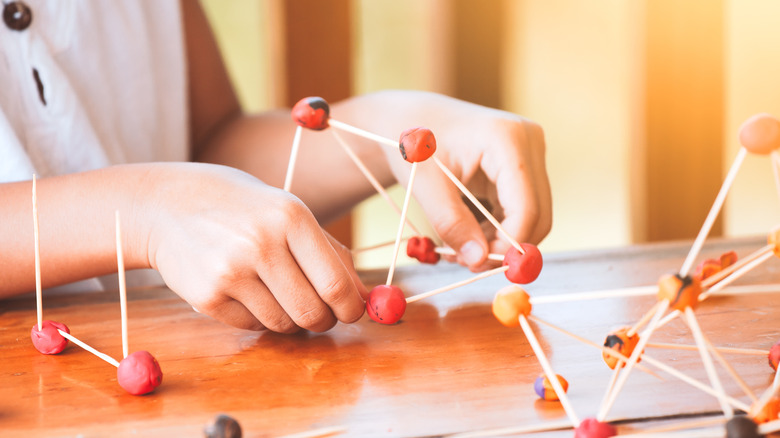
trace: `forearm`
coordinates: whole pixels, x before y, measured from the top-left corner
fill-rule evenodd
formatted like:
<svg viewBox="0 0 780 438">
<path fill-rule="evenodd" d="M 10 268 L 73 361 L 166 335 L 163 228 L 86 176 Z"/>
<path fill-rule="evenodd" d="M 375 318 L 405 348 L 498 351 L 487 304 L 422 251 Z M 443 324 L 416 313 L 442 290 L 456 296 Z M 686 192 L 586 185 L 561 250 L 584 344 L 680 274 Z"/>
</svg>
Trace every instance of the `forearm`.
<svg viewBox="0 0 780 438">
<path fill-rule="evenodd" d="M 374 193 L 374 190 L 343 150 L 329 130 L 317 132 L 304 130 L 298 157 L 293 176 L 292 193 L 299 197 L 323 223 L 338 216 L 361 200 Z M 259 115 L 243 116 L 225 125 L 196 159 L 200 161 L 226 165 L 243 170 L 276 187 L 282 187 L 286 175 L 295 128 L 288 111 L 275 111 Z M 353 136 L 343 135 L 344 139 L 382 184 L 386 187 L 395 181 L 389 170 L 386 160 L 376 144 Z M 333 111 L 338 114 L 340 108 L 336 106 Z"/>
<path fill-rule="evenodd" d="M 126 269 L 149 268 L 145 238 L 147 219 L 138 207 L 137 196 L 150 181 L 149 175 L 155 165 L 129 165 L 43 179 L 37 181 L 37 199 L 40 235 L 41 275 L 43 287 L 50 287 L 117 271 L 114 212 L 119 210 L 122 224 Z M 0 184 L 0 246 L 0 298 L 35 290 L 33 217 L 32 212 L 32 182 Z"/>
</svg>

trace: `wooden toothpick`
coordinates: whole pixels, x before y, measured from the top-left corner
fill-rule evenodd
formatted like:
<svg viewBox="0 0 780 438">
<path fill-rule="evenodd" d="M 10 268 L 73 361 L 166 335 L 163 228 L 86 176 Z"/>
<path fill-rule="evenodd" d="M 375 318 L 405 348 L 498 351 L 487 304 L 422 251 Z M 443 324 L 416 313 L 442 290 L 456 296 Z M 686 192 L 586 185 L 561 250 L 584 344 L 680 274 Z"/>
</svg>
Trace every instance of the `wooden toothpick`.
<svg viewBox="0 0 780 438">
<path fill-rule="evenodd" d="M 292 181 L 293 176 L 296 163 L 301 140 L 302 128 L 299 124 L 296 129 L 291 150 L 290 157 L 283 187 L 284 191 L 290 192 Z"/>
<path fill-rule="evenodd" d="M 717 398 L 720 404 L 726 418 L 732 418 L 734 413 L 731 405 L 726 402 L 726 395 L 719 377 L 715 369 L 707 347 L 707 341 L 690 306 L 683 309 L 686 321 L 693 334 L 695 340 L 706 372 L 713 388 L 717 394 Z"/>
<path fill-rule="evenodd" d="M 453 182 L 463 195 L 467 197 L 472 203 L 496 229 L 510 244 L 522 254 L 525 254 L 525 250 L 520 245 L 508 232 L 500 223 L 456 176 L 434 155 L 432 158 L 441 171 Z"/>
<path fill-rule="evenodd" d="M 519 317 L 519 322 L 525 335 L 535 354 L 538 361 L 556 393 L 563 408 L 570 420 L 574 428 L 578 427 L 580 422 L 570 402 L 566 393 L 552 368 L 525 315 L 521 314 Z"/>
<path fill-rule="evenodd" d="M 127 357 L 128 353 L 128 341 L 127 318 L 127 298 L 125 272 L 122 244 L 119 212 L 118 209 L 115 213 L 116 225 L 116 241 L 117 259 L 119 283 L 121 319 L 121 329 L 123 353 L 123 358 Z"/>
<path fill-rule="evenodd" d="M 103 360 L 116 367 L 119 367 L 119 362 L 114 359 L 106 354 L 99 351 L 78 339 L 74 336 L 62 330 L 58 329 L 58 331 L 62 336 L 71 341 L 85 350 L 93 354 L 99 358 Z"/>
<path fill-rule="evenodd" d="M 329 121 L 329 126 L 350 133 L 372 140 L 382 145 L 397 149 L 399 148 L 399 142 L 367 131 L 330 118 Z"/>
<path fill-rule="evenodd" d="M 407 213 L 411 198 L 414 181 L 419 163 L 415 162 L 412 165 L 401 214 L 401 218 L 399 225 L 390 266 L 388 271 L 388 275 L 386 285 L 391 285 L 396 265 L 404 228 Z"/>
<path fill-rule="evenodd" d="M 703 245 L 704 241 L 709 233 L 721 209 L 727 194 L 748 151 L 743 147 L 741 147 L 728 173 L 710 210 L 681 268 L 679 273 L 681 277 L 687 276 L 691 268 Z"/>
<path fill-rule="evenodd" d="M 473 277 L 436 289 L 416 295 L 407 298 L 405 302 L 410 303 L 435 295 L 452 290 L 488 277 L 505 272 L 509 269 L 509 266 L 502 266 L 479 274 Z"/>
<path fill-rule="evenodd" d="M 36 305 L 38 326 L 38 331 L 42 331 L 42 323 L 43 319 L 42 314 L 42 284 L 41 279 L 40 256 L 39 229 L 39 220 L 37 204 L 37 196 L 36 175 L 33 173 L 32 180 L 32 199 L 34 242 L 34 252 L 36 295 Z"/>
<path fill-rule="evenodd" d="M 331 131 L 337 141 L 337 142 L 376 191 L 388 204 L 397 213 L 401 216 L 401 210 L 395 202 L 374 175 L 360 158 L 353 150 L 343 139 L 336 129 Z M 407 217 L 406 219 L 408 224 L 417 236 L 422 234 Z"/>
</svg>

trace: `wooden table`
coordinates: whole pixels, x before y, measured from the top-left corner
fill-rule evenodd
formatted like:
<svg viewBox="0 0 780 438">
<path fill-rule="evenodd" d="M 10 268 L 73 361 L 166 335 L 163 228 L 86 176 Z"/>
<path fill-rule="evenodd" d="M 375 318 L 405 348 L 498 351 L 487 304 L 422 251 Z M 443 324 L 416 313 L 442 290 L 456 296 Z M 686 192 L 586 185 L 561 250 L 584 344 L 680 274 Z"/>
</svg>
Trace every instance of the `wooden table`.
<svg viewBox="0 0 780 438">
<path fill-rule="evenodd" d="M 237 330 L 200 315 L 167 289 L 130 291 L 129 314 L 130 350 L 150 350 L 160 362 L 164 373 L 163 384 L 152 394 L 138 397 L 127 394 L 117 385 L 115 368 L 72 344 L 60 356 L 42 356 L 30 344 L 30 329 L 36 320 L 34 299 L 28 296 L 0 303 L 0 436 L 202 436 L 203 427 L 221 412 L 239 419 L 246 436 L 280 436 L 328 426 L 347 426 L 346 436 L 435 436 L 489 428 L 567 421 L 559 403 L 538 400 L 532 383 L 542 371 L 521 330 L 503 327 L 493 318 L 490 307 L 494 293 L 509 282 L 501 275 L 409 305 L 402 322 L 391 327 L 374 323 L 366 316 L 354 325 L 340 325 L 325 334 L 304 333 L 290 336 Z M 690 244 L 675 243 L 607 250 L 547 255 L 542 276 L 526 289 L 534 296 L 654 284 L 661 275 L 678 270 Z M 679 422 L 717 414 L 719 403 L 712 397 L 661 372 L 665 380 L 634 371 L 609 418 L 620 421 L 621 432 L 657 426 L 656 420 Z M 701 326 L 716 345 L 768 350 L 780 337 L 778 296 L 759 293 L 708 299 L 697 311 Z M 611 372 L 602 360 L 600 352 L 543 326 L 533 325 L 556 371 L 568 379 L 570 400 L 581 418 L 595 416 Z M 115 358 L 121 355 L 118 292 L 45 297 L 45 318 L 67 323 L 74 335 Z M 654 296 L 536 305 L 533 314 L 601 344 L 610 328 L 633 323 L 655 302 Z M 399 269 L 395 281 L 411 296 L 473 275 L 458 266 L 441 263 L 436 266 L 416 266 Z M 764 356 L 727 355 L 748 384 L 760 394 L 770 383 L 773 375 Z M 646 352 L 705 383 L 707 379 L 697 352 L 650 349 Z M 742 257 L 763 244 L 760 238 L 717 242 L 706 246 L 702 256 L 714 256 L 734 248 Z M 780 266 L 774 258 L 736 284 L 780 283 Z M 694 343 L 681 321 L 674 321 L 652 338 L 654 342 Z M 721 373 L 728 393 L 744 401 L 749 401 L 725 373 Z M 368 285 L 384 283 L 385 271 L 366 272 L 364 278 Z M 570 429 L 552 435 L 573 436 Z"/>
</svg>

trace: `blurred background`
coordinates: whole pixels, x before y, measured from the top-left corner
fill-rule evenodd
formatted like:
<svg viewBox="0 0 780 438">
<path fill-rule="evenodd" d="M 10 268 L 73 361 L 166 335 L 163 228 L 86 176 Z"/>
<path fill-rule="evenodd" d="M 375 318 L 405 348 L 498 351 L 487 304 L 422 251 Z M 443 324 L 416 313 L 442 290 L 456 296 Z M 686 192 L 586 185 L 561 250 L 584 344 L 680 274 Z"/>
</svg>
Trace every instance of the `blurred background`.
<svg viewBox="0 0 780 438">
<path fill-rule="evenodd" d="M 554 201 L 554 226 L 540 248 L 546 252 L 608 247 L 663 240 L 692 239 L 697 233 L 737 152 L 737 130 L 745 118 L 766 111 L 780 117 L 780 2 L 771 0 L 338 0 L 202 0 L 245 108 L 252 111 L 289 106 L 306 95 L 320 95 L 331 102 L 352 95 L 390 88 L 429 90 L 524 115 L 542 124 L 546 135 L 548 168 Z M 764 235 L 779 222 L 780 210 L 770 159 L 764 156 L 747 156 L 712 236 Z M 397 217 L 380 200 L 372 198 L 335 226 L 336 232 L 356 248 L 394 239 Z M 388 265 L 387 252 L 358 257 L 360 267 Z"/>
</svg>

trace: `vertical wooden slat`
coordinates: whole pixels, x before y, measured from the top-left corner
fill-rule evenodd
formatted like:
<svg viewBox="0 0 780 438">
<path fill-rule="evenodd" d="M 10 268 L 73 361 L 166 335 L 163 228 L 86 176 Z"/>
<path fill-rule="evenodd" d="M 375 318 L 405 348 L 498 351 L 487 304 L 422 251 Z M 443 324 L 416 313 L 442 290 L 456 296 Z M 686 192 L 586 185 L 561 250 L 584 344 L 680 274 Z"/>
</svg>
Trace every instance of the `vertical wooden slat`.
<svg viewBox="0 0 780 438">
<path fill-rule="evenodd" d="M 485 0 L 477 2 L 472 0 L 454 0 L 450 6 L 453 10 L 453 26 L 450 25 L 453 51 L 451 73 L 454 77 L 454 96 L 464 100 L 495 108 L 500 107 L 502 103 L 501 76 L 501 55 L 505 37 L 503 29 L 505 9 L 503 0 Z"/>
<path fill-rule="evenodd" d="M 649 240 L 664 240 L 694 237 L 698 232 L 722 181 L 722 159 L 724 99 L 723 56 L 723 3 L 719 0 L 700 0 L 681 2 L 674 0 L 647 0 L 646 102 L 647 162 L 647 236 Z M 712 235 L 720 234 L 722 228 L 719 220 L 713 229 Z"/>
<path fill-rule="evenodd" d="M 275 94 L 284 98 L 284 105 L 291 106 L 301 98 L 312 95 L 320 96 L 331 102 L 346 98 L 352 94 L 351 49 L 351 17 L 349 0 L 296 0 L 276 2 L 281 21 L 279 31 L 283 32 L 283 55 L 284 71 L 276 74 L 284 74 L 284 79 L 276 82 L 278 86 L 287 88 L 283 91 Z M 351 246 L 351 216 L 348 215 L 328 225 L 327 229 L 332 235 L 347 246 Z"/>
</svg>

